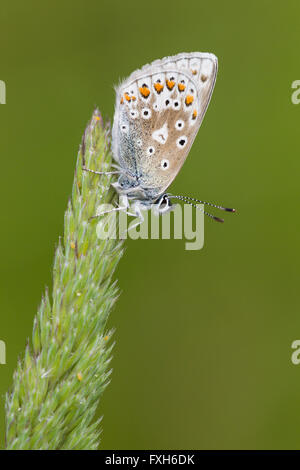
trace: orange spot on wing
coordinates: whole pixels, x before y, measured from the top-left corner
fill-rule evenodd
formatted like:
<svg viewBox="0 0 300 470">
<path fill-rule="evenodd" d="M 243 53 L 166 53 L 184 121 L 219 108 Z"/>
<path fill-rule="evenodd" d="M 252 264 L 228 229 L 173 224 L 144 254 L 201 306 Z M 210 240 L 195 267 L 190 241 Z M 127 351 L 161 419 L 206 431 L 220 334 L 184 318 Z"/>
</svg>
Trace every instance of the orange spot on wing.
<svg viewBox="0 0 300 470">
<path fill-rule="evenodd" d="M 187 95 L 185 101 L 185 102 L 187 106 L 191 105 L 194 100 L 194 97 L 191 95 Z"/>
<path fill-rule="evenodd" d="M 195 120 L 197 116 L 197 112 L 198 111 L 194 110 L 192 115 L 192 119 Z"/>
<path fill-rule="evenodd" d="M 136 97 L 134 96 L 131 97 L 132 101 L 136 101 Z"/>
<path fill-rule="evenodd" d="M 124 102 L 124 98 L 122 97 L 120 101 L 120 104 L 123 104 Z"/>
<path fill-rule="evenodd" d="M 130 102 L 131 100 L 131 98 L 128 93 L 125 93 L 124 96 L 126 100 L 126 101 Z"/>
<path fill-rule="evenodd" d="M 105 342 L 106 341 L 110 338 L 109 337 L 107 334 L 104 338 Z"/>
<path fill-rule="evenodd" d="M 161 93 L 162 89 L 163 91 L 164 86 L 160 83 L 158 83 L 158 82 L 154 84 L 154 87 L 157 92 L 157 93 Z"/>
<path fill-rule="evenodd" d="M 181 83 L 179 83 L 178 86 L 178 90 L 181 92 L 185 90 L 186 87 L 187 86 Z"/>
<path fill-rule="evenodd" d="M 166 83 L 169 90 L 172 90 L 173 89 L 175 85 L 175 81 L 166 80 Z"/>
<path fill-rule="evenodd" d="M 77 375 L 77 379 L 80 381 L 82 381 L 83 376 L 82 376 L 81 372 L 78 372 Z"/>
<path fill-rule="evenodd" d="M 72 241 L 70 244 L 71 248 L 74 250 L 76 246 L 74 242 Z"/>
<path fill-rule="evenodd" d="M 149 88 L 145 86 L 139 88 L 140 92 L 141 93 L 143 97 L 147 98 L 149 96 L 150 92 Z"/>
<path fill-rule="evenodd" d="M 206 81 L 208 77 L 205 75 L 201 75 L 201 81 L 204 82 Z"/>
<path fill-rule="evenodd" d="M 192 74 L 195 75 L 197 74 L 197 70 L 192 70 Z"/>
</svg>

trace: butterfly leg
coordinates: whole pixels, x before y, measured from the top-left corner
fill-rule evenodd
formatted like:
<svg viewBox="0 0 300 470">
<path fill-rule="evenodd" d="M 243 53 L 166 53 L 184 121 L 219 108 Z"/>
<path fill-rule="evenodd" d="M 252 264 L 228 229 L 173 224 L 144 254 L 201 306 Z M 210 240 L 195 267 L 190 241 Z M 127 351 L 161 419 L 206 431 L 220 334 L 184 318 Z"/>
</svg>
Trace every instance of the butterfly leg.
<svg viewBox="0 0 300 470">
<path fill-rule="evenodd" d="M 114 171 L 102 172 L 89 169 L 84 166 L 82 166 L 82 170 L 95 174 L 100 175 L 105 175 L 118 174 L 122 173 L 119 171 Z"/>
<path fill-rule="evenodd" d="M 135 212 L 133 213 L 129 211 L 130 206 L 128 198 L 126 195 L 121 195 L 123 196 L 120 196 L 121 205 L 119 206 L 117 206 L 118 210 L 124 211 L 128 216 L 136 217 L 136 213 Z"/>
<path fill-rule="evenodd" d="M 95 215 L 90 217 L 89 220 L 103 216 L 103 215 L 118 211 L 124 211 L 129 215 L 133 215 L 135 214 L 130 214 L 127 210 L 129 206 L 129 204 L 127 196 L 125 195 L 126 196 L 122 196 L 121 203 L 122 204 L 114 208 L 107 210 Z"/>
<path fill-rule="evenodd" d="M 134 228 L 135 228 L 140 225 L 144 222 L 144 217 L 142 213 L 141 207 L 140 207 L 139 203 L 136 203 L 134 206 L 134 210 L 135 214 L 129 214 L 139 218 L 138 221 L 131 226 L 129 227 L 128 231 Z"/>
</svg>

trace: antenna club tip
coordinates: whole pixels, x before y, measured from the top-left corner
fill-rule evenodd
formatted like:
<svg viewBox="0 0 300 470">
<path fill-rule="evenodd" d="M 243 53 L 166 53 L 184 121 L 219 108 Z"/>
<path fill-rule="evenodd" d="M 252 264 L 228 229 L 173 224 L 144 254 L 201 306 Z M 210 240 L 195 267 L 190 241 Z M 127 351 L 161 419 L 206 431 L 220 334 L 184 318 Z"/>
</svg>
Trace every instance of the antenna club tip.
<svg viewBox="0 0 300 470">
<path fill-rule="evenodd" d="M 232 208 L 226 208 L 225 210 L 229 212 L 234 212 L 232 213 L 236 212 L 236 209 Z"/>
</svg>

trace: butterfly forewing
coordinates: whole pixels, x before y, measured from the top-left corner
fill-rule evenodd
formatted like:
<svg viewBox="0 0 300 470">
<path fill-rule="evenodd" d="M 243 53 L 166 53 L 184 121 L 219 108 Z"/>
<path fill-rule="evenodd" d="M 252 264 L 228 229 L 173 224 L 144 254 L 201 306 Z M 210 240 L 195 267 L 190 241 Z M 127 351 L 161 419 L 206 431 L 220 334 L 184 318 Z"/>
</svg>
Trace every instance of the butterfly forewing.
<svg viewBox="0 0 300 470">
<path fill-rule="evenodd" d="M 113 130 L 113 152 L 115 158 L 123 169 L 132 177 L 137 178 L 142 188 L 153 188 L 155 194 L 159 195 L 163 193 L 177 175 L 187 156 L 200 126 L 211 97 L 217 73 L 217 59 L 213 54 L 201 53 L 189 53 L 166 58 L 154 62 L 133 73 L 130 77 L 116 89 L 117 99 Z"/>
</svg>

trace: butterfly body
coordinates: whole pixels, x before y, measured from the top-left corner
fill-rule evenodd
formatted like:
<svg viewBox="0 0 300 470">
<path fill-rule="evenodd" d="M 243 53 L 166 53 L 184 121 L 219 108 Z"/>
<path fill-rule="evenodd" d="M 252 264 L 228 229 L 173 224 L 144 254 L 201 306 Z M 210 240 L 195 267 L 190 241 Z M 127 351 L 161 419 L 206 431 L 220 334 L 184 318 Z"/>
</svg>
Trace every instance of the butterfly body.
<svg viewBox="0 0 300 470">
<path fill-rule="evenodd" d="M 198 131 L 209 103 L 216 79 L 217 69 L 217 58 L 213 54 L 197 52 L 193 53 L 184 53 L 162 59 L 145 66 L 141 70 L 137 70 L 116 89 L 116 105 L 112 136 L 112 143 L 113 155 L 120 168 L 121 173 L 118 182 L 114 184 L 116 191 L 130 199 L 139 201 L 141 205 L 148 207 L 166 197 L 165 192 L 180 170 L 187 156 Z"/>
<path fill-rule="evenodd" d="M 223 220 L 201 209 L 196 203 L 205 204 L 226 211 L 234 212 L 234 210 L 186 196 L 171 195 L 165 192 L 180 170 L 188 155 L 209 104 L 216 80 L 218 65 L 217 57 L 210 53 L 193 52 L 180 54 L 155 61 L 134 72 L 116 88 L 116 103 L 112 134 L 112 149 L 114 158 L 117 164 L 117 171 L 107 172 L 121 175 L 113 186 L 122 198 L 122 205 L 111 210 L 124 210 L 130 215 L 138 215 L 141 224 L 143 220 L 142 210 L 154 207 L 159 214 L 171 210 L 171 199 L 178 199 L 200 210 L 213 219 L 223 223 Z M 84 170 L 99 174 L 108 173 L 96 171 L 83 167 Z M 127 212 L 132 200 L 134 214 Z"/>
</svg>

